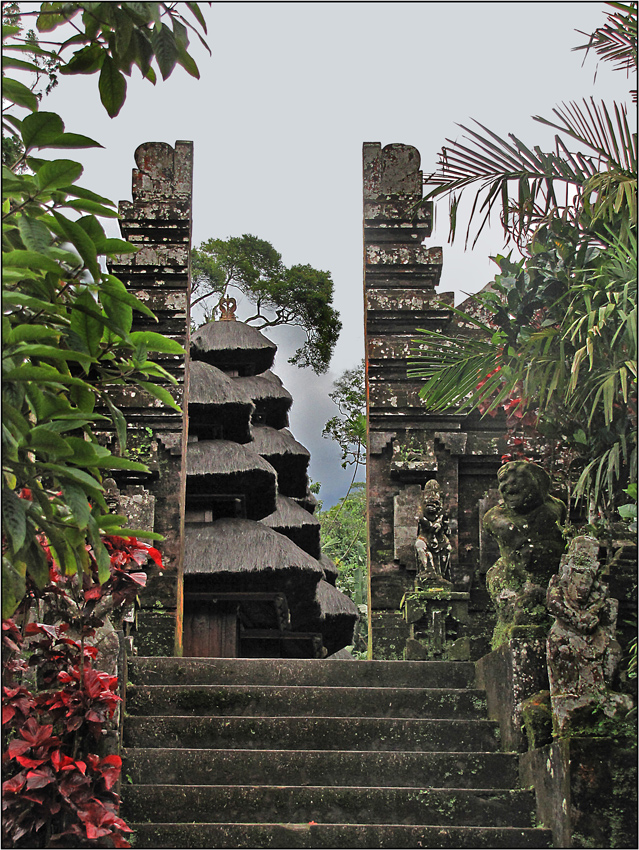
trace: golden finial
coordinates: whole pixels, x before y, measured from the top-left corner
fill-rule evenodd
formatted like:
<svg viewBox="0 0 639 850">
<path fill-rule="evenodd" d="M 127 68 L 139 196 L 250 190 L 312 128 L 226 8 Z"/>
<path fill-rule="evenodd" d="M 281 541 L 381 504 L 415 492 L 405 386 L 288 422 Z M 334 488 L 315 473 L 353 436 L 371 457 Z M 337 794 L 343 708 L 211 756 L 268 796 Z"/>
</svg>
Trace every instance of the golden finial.
<svg viewBox="0 0 639 850">
<path fill-rule="evenodd" d="M 218 304 L 220 311 L 220 320 L 229 321 L 236 321 L 235 311 L 237 306 L 236 299 L 224 295 L 220 300 Z"/>
</svg>

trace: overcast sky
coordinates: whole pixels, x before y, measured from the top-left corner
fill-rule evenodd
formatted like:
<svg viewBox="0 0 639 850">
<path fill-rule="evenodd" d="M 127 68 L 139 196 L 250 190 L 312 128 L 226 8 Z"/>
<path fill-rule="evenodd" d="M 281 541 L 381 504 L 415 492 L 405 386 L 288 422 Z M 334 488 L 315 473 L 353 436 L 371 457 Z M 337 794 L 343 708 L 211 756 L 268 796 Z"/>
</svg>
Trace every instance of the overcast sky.
<svg viewBox="0 0 639 850">
<path fill-rule="evenodd" d="M 586 40 L 574 30 L 590 32 L 605 22 L 604 2 L 314 3 L 232 2 L 201 5 L 208 24 L 212 58 L 194 41 L 193 50 L 202 76 L 198 82 L 178 67 L 169 80 L 154 87 L 137 76 L 130 79 L 126 103 L 117 119 L 109 119 L 97 100 L 97 77 L 65 77 L 40 107 L 61 113 L 68 131 L 86 133 L 101 142 L 105 149 L 76 154 L 86 165 L 81 184 L 115 200 L 130 199 L 134 149 L 144 141 L 194 141 L 194 246 L 211 237 L 225 238 L 249 232 L 272 243 L 287 265 L 303 263 L 331 272 L 335 285 L 335 303 L 345 325 L 329 373 L 319 378 L 286 362 L 294 332 L 278 329 L 267 334 L 281 346 L 274 368 L 294 397 L 290 429 L 312 452 L 310 475 L 323 484 L 320 496 L 328 506 L 344 494 L 351 476 L 340 468 L 338 447 L 321 437 L 322 426 L 337 410 L 327 396 L 334 378 L 363 358 L 361 155 L 363 142 L 408 143 L 420 149 L 424 173 L 434 170 L 442 143 L 461 134 L 457 124 L 476 119 L 501 135 L 512 132 L 528 144 L 552 145 L 552 132 L 530 119 L 532 115 L 550 116 L 554 105 L 591 96 L 628 101 L 626 77 L 603 63 L 595 77 L 596 58 L 570 49 Z M 504 249 L 498 226 L 470 252 L 464 252 L 463 241 L 447 247 L 447 209 L 441 203 L 435 233 L 426 245 L 445 245 L 441 292 L 474 293 L 494 277 L 488 257 Z"/>
</svg>

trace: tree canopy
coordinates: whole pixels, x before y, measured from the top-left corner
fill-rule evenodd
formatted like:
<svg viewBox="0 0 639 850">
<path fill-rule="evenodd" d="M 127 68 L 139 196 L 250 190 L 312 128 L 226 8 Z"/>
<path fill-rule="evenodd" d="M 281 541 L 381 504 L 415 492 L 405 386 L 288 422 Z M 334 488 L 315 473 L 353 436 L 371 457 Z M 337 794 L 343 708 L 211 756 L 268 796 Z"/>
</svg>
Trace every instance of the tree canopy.
<svg viewBox="0 0 639 850">
<path fill-rule="evenodd" d="M 599 510 L 610 521 L 623 488 L 636 479 L 637 275 L 637 138 L 623 104 L 596 104 L 593 100 L 553 110 L 559 121 L 535 119 L 559 130 L 552 153 L 529 147 L 511 134 L 510 143 L 480 125 L 482 132 L 468 130 L 471 144 L 453 143 L 441 152 L 439 171 L 427 179 L 434 187 L 426 197 L 451 196 L 451 237 L 455 234 L 460 196 L 468 189 L 475 190 L 466 237 L 479 216 L 478 235 L 497 205 L 506 236 L 517 244 L 524 256 L 516 263 L 511 255 L 494 257 L 501 271 L 493 283 L 476 297 L 487 322 L 463 313 L 459 317 L 476 328 L 471 338 L 423 333 L 410 374 L 427 379 L 420 393 L 431 410 L 478 408 L 486 414 L 499 409 L 556 442 L 577 474 L 576 495 L 588 495 L 592 514 Z M 636 72 L 637 4 L 612 3 L 608 20 L 580 49 L 593 48 L 601 58 Z M 571 140 L 580 149 L 570 151 Z"/>
<path fill-rule="evenodd" d="M 243 320 L 259 329 L 280 325 L 294 325 L 303 328 L 307 339 L 288 361 L 302 367 L 310 366 L 317 373 L 325 372 L 328 368 L 342 325 L 338 313 L 332 305 L 334 286 L 329 272 L 317 270 L 309 265 L 285 266 L 279 253 L 270 243 L 249 234 L 225 239 L 210 239 L 202 243 L 192 254 L 192 307 L 206 301 L 205 318 L 212 320 L 221 299 L 229 294 L 229 289 L 238 291 L 248 299 L 255 308 L 254 314 Z"/>
</svg>

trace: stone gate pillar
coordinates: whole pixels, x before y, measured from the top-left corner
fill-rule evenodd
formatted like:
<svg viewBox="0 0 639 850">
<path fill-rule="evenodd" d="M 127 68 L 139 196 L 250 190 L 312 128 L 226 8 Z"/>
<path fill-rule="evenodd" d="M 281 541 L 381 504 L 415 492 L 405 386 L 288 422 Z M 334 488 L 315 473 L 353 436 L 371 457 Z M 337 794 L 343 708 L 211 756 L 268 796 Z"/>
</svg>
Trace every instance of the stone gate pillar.
<svg viewBox="0 0 639 850">
<path fill-rule="evenodd" d="M 413 590 L 415 571 L 413 544 L 417 534 L 418 511 L 425 482 L 436 478 L 441 489 L 451 545 L 451 576 L 456 592 L 469 592 L 474 582 L 476 589 L 470 603 L 483 611 L 486 599 L 479 573 L 479 530 L 478 501 L 493 484 L 500 453 L 500 423 L 478 422 L 478 417 L 452 413 L 440 414 L 428 412 L 418 394 L 423 382 L 407 377 L 408 362 L 418 327 L 445 333 L 464 332 L 453 314 L 454 294 L 437 292 L 442 266 L 442 249 L 421 244 L 432 232 L 433 204 L 417 207 L 424 195 L 419 151 L 410 145 L 365 143 L 363 151 L 365 349 L 368 427 L 367 486 L 369 525 L 369 649 L 375 658 L 402 658 L 410 629 L 399 608 L 404 594 Z M 488 649 L 483 642 L 477 657 Z"/>
<path fill-rule="evenodd" d="M 141 607 L 137 614 L 135 644 L 140 655 L 180 655 L 181 578 L 184 544 L 185 458 L 187 423 L 189 327 L 193 144 L 188 141 L 177 141 L 174 148 L 166 143 L 148 142 L 137 147 L 132 178 L 132 201 L 120 201 L 121 231 L 124 238 L 139 247 L 138 253 L 119 256 L 109 267 L 136 297 L 153 311 L 158 322 L 135 311 L 132 331 L 154 331 L 178 341 L 185 349 L 185 355 L 152 354 L 151 358 L 164 367 L 176 380 L 176 384 L 165 383 L 164 387 L 181 408 L 181 413 L 142 389 L 128 390 L 113 399 L 125 415 L 128 433 L 127 455 L 150 466 L 150 475 L 115 474 L 121 511 L 129 516 L 131 527 L 142 527 L 163 534 L 164 540 L 156 544 L 162 553 L 163 570 L 147 564 L 148 582 L 140 597 Z"/>
</svg>

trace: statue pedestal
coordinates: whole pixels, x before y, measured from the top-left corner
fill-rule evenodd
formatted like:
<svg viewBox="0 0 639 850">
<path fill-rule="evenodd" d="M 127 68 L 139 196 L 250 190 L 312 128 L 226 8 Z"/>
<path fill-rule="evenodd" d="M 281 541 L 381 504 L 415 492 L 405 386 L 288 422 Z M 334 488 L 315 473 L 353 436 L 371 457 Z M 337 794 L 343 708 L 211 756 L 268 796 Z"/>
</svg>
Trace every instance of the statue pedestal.
<svg viewBox="0 0 639 850">
<path fill-rule="evenodd" d="M 526 738 L 522 730 L 524 702 L 531 697 L 549 688 L 546 660 L 546 631 L 539 626 L 517 627 L 520 634 L 476 662 L 476 686 L 486 691 L 489 718 L 500 722 L 502 749 L 507 752 L 524 752 L 527 748 Z"/>
<path fill-rule="evenodd" d="M 468 610 L 470 594 L 451 590 L 443 587 L 433 587 L 413 591 L 405 594 L 400 603 L 400 610 L 411 632 L 404 652 L 405 660 L 426 660 L 430 659 L 451 660 L 470 660 L 470 639 L 463 635 L 463 626 L 470 622 Z"/>
</svg>

